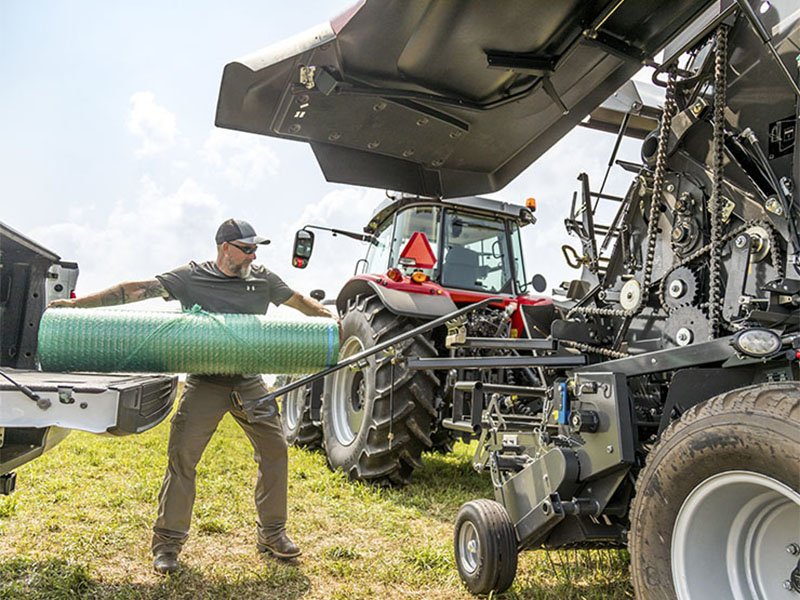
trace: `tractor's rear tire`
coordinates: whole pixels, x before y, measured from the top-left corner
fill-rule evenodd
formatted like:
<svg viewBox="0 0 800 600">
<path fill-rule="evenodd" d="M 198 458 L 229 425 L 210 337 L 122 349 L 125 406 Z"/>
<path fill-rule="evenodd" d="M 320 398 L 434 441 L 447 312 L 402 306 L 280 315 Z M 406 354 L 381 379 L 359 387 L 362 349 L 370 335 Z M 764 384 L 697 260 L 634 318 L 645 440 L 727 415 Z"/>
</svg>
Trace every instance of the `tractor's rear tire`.
<svg viewBox="0 0 800 600">
<path fill-rule="evenodd" d="M 800 541 L 800 386 L 795 381 L 756 385 L 722 394 L 690 409 L 664 432 L 639 476 L 631 514 L 631 568 L 636 597 L 645 600 L 661 599 L 736 598 L 770 599 L 788 597 L 794 568 L 798 568 L 798 557 L 787 551 Z"/>
<path fill-rule="evenodd" d="M 504 507 L 495 501 L 483 499 L 465 503 L 460 509 L 456 519 L 454 534 L 455 559 L 460 577 L 471 593 L 485 595 L 491 592 L 500 593 L 508 589 L 512 584 L 516 574 L 518 554 L 516 535 L 513 525 Z"/>
<path fill-rule="evenodd" d="M 339 370 L 326 379 L 322 407 L 323 443 L 330 467 L 343 470 L 352 479 L 391 485 L 407 484 L 413 470 L 421 465 L 421 453 L 432 448 L 431 426 L 436 415 L 434 396 L 440 382 L 431 371 L 410 371 L 400 364 L 395 364 L 393 382 L 391 357 L 381 354 L 366 359 L 366 365 L 360 368 Z M 342 343 L 339 360 L 351 356 L 411 329 L 420 323 L 391 313 L 375 295 L 354 298 L 342 320 Z M 399 349 L 405 356 L 435 357 L 434 344 L 422 334 L 400 345 Z"/>
<path fill-rule="evenodd" d="M 309 398 L 310 390 L 307 386 L 292 391 L 281 398 L 281 421 L 284 434 L 288 444 L 311 450 L 319 449 L 322 445 L 322 430 L 320 426 L 313 423 L 310 414 L 310 403 Z"/>
</svg>

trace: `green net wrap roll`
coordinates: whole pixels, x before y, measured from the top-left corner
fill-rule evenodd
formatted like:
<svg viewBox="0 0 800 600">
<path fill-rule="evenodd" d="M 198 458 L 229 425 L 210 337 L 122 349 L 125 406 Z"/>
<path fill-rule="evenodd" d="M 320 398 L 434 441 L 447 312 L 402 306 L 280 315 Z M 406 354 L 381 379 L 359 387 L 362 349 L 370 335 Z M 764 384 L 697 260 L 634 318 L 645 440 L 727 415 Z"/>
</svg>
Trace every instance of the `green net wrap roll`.
<svg viewBox="0 0 800 600">
<path fill-rule="evenodd" d="M 178 312 L 107 309 L 52 308 L 45 311 L 40 324 L 38 350 L 42 369 L 49 371 L 136 372 L 185 373 L 232 375 L 258 373 L 306 373 L 318 371 L 335 363 L 339 352 L 338 326 L 334 320 L 322 318 L 307 318 L 291 320 L 268 319 L 262 315 L 240 314 L 212 314 L 195 307 L 188 311 Z"/>
</svg>

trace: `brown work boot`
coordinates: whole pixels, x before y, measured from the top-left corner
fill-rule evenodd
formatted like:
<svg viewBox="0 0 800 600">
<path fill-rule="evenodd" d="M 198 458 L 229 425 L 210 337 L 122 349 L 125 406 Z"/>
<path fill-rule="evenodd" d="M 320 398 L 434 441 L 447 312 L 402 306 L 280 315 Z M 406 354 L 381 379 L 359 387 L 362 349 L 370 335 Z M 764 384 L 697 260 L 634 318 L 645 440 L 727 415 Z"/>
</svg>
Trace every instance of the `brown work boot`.
<svg viewBox="0 0 800 600">
<path fill-rule="evenodd" d="M 266 543 L 259 543 L 257 546 L 260 552 L 268 553 L 276 557 L 283 559 L 287 559 L 294 558 L 301 555 L 301 550 L 288 536 L 284 531 L 277 538 L 270 542 Z"/>
<path fill-rule="evenodd" d="M 163 552 L 155 555 L 153 565 L 155 572 L 161 575 L 168 575 L 176 573 L 180 568 L 180 564 L 176 553 L 172 552 Z"/>
</svg>

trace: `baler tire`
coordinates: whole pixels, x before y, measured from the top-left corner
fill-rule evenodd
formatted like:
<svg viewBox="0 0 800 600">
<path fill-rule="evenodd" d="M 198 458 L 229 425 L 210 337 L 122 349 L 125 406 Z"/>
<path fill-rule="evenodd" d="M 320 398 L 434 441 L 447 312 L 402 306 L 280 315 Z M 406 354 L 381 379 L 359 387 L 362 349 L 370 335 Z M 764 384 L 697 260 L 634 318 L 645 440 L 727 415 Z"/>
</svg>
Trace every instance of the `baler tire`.
<svg viewBox="0 0 800 600">
<path fill-rule="evenodd" d="M 433 401 L 439 382 L 432 371 L 409 371 L 401 363 L 394 366 L 394 387 L 392 391 L 390 357 L 380 354 L 366 359 L 367 365 L 359 370 L 343 369 L 326 378 L 322 407 L 323 444 L 330 468 L 343 470 L 351 480 L 367 481 L 388 485 L 403 485 L 409 482 L 412 471 L 422 465 L 421 453 L 434 447 L 429 433 L 436 414 Z M 394 337 L 418 325 L 417 321 L 391 313 L 375 295 L 364 295 L 354 299 L 342 319 L 343 342 L 340 353 L 340 360 Z M 403 343 L 398 350 L 408 356 L 431 357 L 436 355 L 432 343 L 423 334 Z M 394 406 L 390 416 L 390 401 Z"/>
<path fill-rule="evenodd" d="M 783 550 L 791 543 L 798 543 L 796 523 L 800 522 L 800 390 L 798 382 L 762 383 L 724 393 L 693 407 L 667 428 L 647 458 L 646 465 L 639 474 L 630 515 L 631 528 L 630 541 L 632 579 L 637 598 L 644 600 L 705 597 L 734 597 L 734 588 L 744 597 L 763 597 L 748 588 L 754 585 L 768 597 L 778 597 L 786 591 L 780 587 L 788 578 L 798 559 Z M 769 576 L 763 571 L 768 564 Z"/>
</svg>

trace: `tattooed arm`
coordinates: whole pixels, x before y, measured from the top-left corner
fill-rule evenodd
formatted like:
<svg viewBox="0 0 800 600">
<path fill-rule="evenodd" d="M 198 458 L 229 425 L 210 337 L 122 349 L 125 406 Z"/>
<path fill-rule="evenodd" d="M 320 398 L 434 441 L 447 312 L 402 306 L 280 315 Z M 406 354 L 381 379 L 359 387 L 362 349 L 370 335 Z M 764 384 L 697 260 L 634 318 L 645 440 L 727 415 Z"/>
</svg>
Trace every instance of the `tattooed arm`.
<svg viewBox="0 0 800 600">
<path fill-rule="evenodd" d="M 152 298 L 163 297 L 168 297 L 168 292 L 157 279 L 134 282 L 125 282 L 93 294 L 73 299 L 57 299 L 50 302 L 47 307 L 71 307 L 88 308 L 117 305 L 141 301 Z"/>
</svg>

